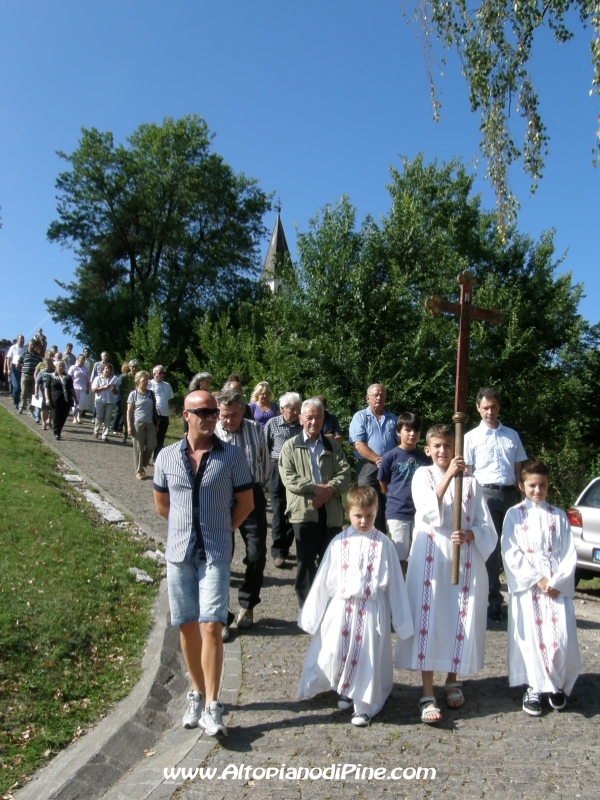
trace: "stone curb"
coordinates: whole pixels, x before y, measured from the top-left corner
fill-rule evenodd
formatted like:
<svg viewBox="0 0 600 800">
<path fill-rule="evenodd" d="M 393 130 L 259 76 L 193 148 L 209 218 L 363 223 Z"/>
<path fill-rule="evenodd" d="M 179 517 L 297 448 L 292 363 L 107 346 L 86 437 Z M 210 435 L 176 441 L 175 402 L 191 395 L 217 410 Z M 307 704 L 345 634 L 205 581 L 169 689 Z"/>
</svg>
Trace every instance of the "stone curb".
<svg viewBox="0 0 600 800">
<path fill-rule="evenodd" d="M 142 663 L 142 676 L 128 696 L 124 699 L 88 733 L 62 751 L 46 766 L 34 773 L 28 783 L 13 794 L 15 800 L 94 800 L 99 797 L 143 800 L 150 797 L 169 798 L 184 781 L 165 780 L 164 769 L 196 765 L 203 761 L 218 741 L 204 735 L 202 729 L 188 730 L 181 728 L 181 715 L 185 705 L 185 695 L 189 688 L 187 673 L 180 651 L 178 631 L 167 624 L 169 607 L 166 580 L 162 580 L 152 611 L 154 623 L 148 638 Z M 134 522 L 149 539 L 165 545 L 165 538 L 137 519 L 130 509 L 103 489 L 34 428 L 25 425 L 71 469 Z M 241 645 L 236 636 L 225 648 L 221 698 L 227 705 L 235 705 L 241 683 Z"/>
</svg>

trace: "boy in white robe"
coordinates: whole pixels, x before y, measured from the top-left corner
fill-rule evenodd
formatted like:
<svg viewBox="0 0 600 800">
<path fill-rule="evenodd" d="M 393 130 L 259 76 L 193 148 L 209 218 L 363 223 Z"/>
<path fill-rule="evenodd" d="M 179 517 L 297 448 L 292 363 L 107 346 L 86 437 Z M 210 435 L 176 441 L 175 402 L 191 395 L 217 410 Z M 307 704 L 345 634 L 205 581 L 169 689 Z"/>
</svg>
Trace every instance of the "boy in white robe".
<svg viewBox="0 0 600 800">
<path fill-rule="evenodd" d="M 487 614 L 488 580 L 485 562 L 496 546 L 497 536 L 480 487 L 472 476 L 464 474 L 462 505 L 462 529 L 457 531 L 453 527 L 454 478 L 458 472 L 466 470 L 463 457 L 454 457 L 454 435 L 448 425 L 434 425 L 427 431 L 425 453 L 432 458 L 433 466 L 419 468 L 413 477 L 412 492 L 416 511 L 414 532 L 407 573 L 407 590 L 413 618 L 414 636 L 396 650 L 395 663 L 398 668 L 422 671 L 423 695 L 420 701 L 421 720 L 429 724 L 438 722 L 443 718 L 434 696 L 434 671 L 446 672 L 445 692 L 447 706 L 453 710 L 465 703 L 461 684 L 457 682 L 457 673 L 465 675 L 476 673 L 483 668 Z M 453 543 L 461 544 L 459 585 L 450 584 Z"/>
<path fill-rule="evenodd" d="M 333 689 L 339 693 L 338 707 L 344 709 L 354 706 L 353 724 L 360 727 L 367 725 L 383 706 L 393 687 L 393 663 L 390 626 L 392 621 L 399 640 L 413 634 L 413 629 L 404 580 L 393 542 L 374 527 L 378 504 L 376 491 L 371 487 L 361 486 L 350 490 L 346 498 L 351 526 L 336 536 L 328 547 L 298 619 L 299 626 L 314 636 L 306 656 L 297 694 L 298 699 L 307 698 L 321 692 Z"/>
<path fill-rule="evenodd" d="M 542 693 L 548 693 L 551 707 L 562 711 L 581 669 L 573 603 L 576 554 L 569 523 L 564 511 L 546 502 L 549 482 L 549 469 L 542 460 L 530 460 L 523 467 L 519 486 L 526 496 L 525 500 L 508 511 L 504 521 L 501 544 L 505 571 L 510 595 L 508 635 L 509 686 L 527 685 L 523 700 L 523 709 L 528 715 L 541 716 Z"/>
</svg>

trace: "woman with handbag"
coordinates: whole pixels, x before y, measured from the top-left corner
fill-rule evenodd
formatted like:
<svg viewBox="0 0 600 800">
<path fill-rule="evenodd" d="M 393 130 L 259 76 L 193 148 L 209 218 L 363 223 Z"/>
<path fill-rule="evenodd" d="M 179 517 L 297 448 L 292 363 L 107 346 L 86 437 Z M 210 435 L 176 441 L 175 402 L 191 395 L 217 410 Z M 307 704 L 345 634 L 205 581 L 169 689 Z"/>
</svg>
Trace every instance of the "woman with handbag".
<svg viewBox="0 0 600 800">
<path fill-rule="evenodd" d="M 150 374 L 143 370 L 136 373 L 135 378 L 135 389 L 129 395 L 127 401 L 127 430 L 133 441 L 134 465 L 137 479 L 142 480 L 146 477 L 145 467 L 147 467 L 150 461 L 157 442 L 158 416 L 154 392 L 148 388 Z"/>
</svg>

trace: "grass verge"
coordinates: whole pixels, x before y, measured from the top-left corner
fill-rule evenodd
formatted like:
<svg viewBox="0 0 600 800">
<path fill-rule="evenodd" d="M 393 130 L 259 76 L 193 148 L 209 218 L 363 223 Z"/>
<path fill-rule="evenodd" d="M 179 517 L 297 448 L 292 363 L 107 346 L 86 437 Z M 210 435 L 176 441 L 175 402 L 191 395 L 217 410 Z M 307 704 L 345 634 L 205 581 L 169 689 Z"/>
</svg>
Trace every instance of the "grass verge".
<svg viewBox="0 0 600 800">
<path fill-rule="evenodd" d="M 132 566 L 141 567 L 156 579 L 160 578 L 154 561 L 142 558 L 144 543 L 131 541 L 121 529 L 97 523 L 84 500 L 57 473 L 55 455 L 0 406 L 0 797 L 24 783 L 29 775 L 108 712 L 109 708 L 128 693 L 140 675 L 143 648 L 151 625 L 150 612 L 158 585 L 137 584 L 127 569 Z"/>
</svg>

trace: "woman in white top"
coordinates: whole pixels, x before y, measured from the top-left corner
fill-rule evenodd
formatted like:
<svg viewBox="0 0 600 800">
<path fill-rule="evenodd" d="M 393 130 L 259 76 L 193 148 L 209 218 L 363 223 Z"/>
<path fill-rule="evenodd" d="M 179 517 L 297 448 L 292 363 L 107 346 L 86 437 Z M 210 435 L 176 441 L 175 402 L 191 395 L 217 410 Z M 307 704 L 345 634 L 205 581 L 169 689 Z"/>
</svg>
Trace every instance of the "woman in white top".
<svg viewBox="0 0 600 800">
<path fill-rule="evenodd" d="M 79 355 L 76 360 L 75 364 L 69 367 L 68 373 L 72 378 L 75 391 L 78 399 L 73 408 L 73 424 L 81 423 L 80 413 L 80 409 L 85 399 L 90 392 L 91 387 L 88 369 L 85 365 L 85 359 L 84 355 Z"/>
<path fill-rule="evenodd" d="M 115 406 L 115 400 L 118 390 L 114 376 L 112 364 L 106 363 L 102 369 L 102 374 L 94 378 L 92 385 L 92 391 L 95 395 L 96 418 L 94 428 L 94 435 L 97 439 L 102 425 L 102 438 L 104 442 L 108 442 L 110 420 Z"/>
</svg>

